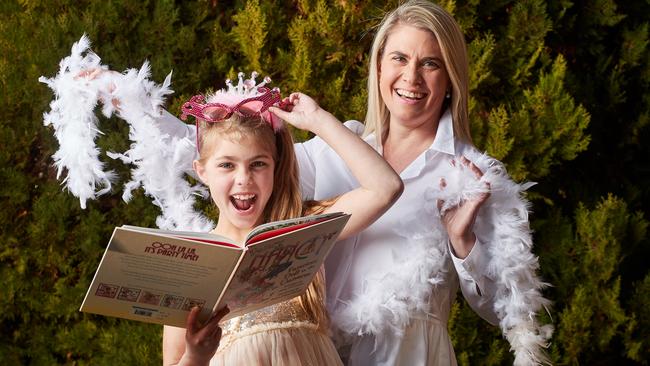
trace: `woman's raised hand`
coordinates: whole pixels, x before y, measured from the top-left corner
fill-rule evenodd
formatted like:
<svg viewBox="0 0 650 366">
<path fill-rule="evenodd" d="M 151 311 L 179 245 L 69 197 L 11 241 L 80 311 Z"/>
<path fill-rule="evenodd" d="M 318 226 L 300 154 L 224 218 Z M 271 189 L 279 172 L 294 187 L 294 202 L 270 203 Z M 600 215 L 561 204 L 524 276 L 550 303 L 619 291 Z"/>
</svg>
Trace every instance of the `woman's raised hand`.
<svg viewBox="0 0 650 366">
<path fill-rule="evenodd" d="M 476 237 L 473 231 L 474 224 L 479 210 L 482 205 L 490 196 L 489 190 L 490 186 L 486 181 L 488 191 L 472 199 L 462 201 L 460 205 L 446 210 L 442 217 L 442 222 L 449 236 L 450 241 L 457 257 L 464 258 L 469 254 L 476 240 Z M 479 181 L 484 173 L 472 162 L 463 156 L 460 160 L 463 165 L 471 170 Z M 443 177 L 440 183 L 441 189 L 445 189 L 446 183 Z M 441 208 L 444 202 L 438 200 L 438 207 Z"/>
<path fill-rule="evenodd" d="M 87 69 L 81 71 L 75 76 L 75 80 L 80 79 L 86 79 L 90 81 L 101 78 L 106 75 L 120 75 L 118 72 L 106 69 L 100 68 L 93 68 Z M 106 88 L 105 93 L 109 95 L 114 91 L 116 87 L 115 83 L 111 81 L 108 84 Z M 116 109 L 119 109 L 120 101 L 115 98 L 111 98 L 111 102 Z M 104 102 L 103 98 L 99 98 Z"/>
</svg>

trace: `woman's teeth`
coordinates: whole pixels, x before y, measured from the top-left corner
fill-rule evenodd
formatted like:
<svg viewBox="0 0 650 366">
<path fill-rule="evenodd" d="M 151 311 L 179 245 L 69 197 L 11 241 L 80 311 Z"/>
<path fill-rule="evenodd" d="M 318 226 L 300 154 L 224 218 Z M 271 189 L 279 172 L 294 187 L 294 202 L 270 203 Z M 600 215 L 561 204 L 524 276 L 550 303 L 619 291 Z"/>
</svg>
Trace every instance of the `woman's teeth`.
<svg viewBox="0 0 650 366">
<path fill-rule="evenodd" d="M 422 93 L 414 92 L 406 90 L 400 89 L 396 89 L 396 93 L 400 96 L 403 97 L 410 99 L 414 99 L 418 100 L 423 98 L 426 94 Z"/>
</svg>

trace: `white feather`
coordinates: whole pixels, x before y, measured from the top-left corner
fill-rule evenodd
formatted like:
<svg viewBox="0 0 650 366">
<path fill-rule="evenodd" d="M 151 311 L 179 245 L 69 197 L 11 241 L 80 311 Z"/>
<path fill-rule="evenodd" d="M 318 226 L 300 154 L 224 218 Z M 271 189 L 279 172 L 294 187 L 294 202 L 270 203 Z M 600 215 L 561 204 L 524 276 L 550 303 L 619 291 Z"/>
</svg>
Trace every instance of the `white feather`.
<svg viewBox="0 0 650 366">
<path fill-rule="evenodd" d="M 515 365 L 534 365 L 550 362 L 542 349 L 547 346 L 553 330 L 552 326 L 538 324 L 534 316 L 551 304 L 542 296 L 541 290 L 549 285 L 540 280 L 536 274 L 539 265 L 537 258 L 531 251 L 533 241 L 528 221 L 528 211 L 531 205 L 523 198 L 523 192 L 535 183 L 517 184 L 510 179 L 501 163 L 484 154 L 470 151 L 466 157 L 484 172 L 481 180 L 476 180 L 473 173 L 461 164 L 457 164 L 456 174 L 443 190 L 438 191 L 438 198 L 446 201 L 442 211 L 465 200 L 487 191 L 487 185 L 483 182 L 489 182 L 490 196 L 481 208 L 474 227 L 474 232 L 482 241 L 489 243 L 488 252 L 490 256 L 487 267 L 488 275 L 496 280 L 497 289 L 494 301 L 494 309 L 499 318 L 499 325 L 515 354 Z"/>
<path fill-rule="evenodd" d="M 215 224 L 193 208 L 197 196 L 206 197 L 206 188 L 201 185 L 190 185 L 184 178 L 184 171 L 191 170 L 192 157 L 187 155 L 189 141 L 171 137 L 161 132 L 157 125 L 157 119 L 161 114 L 165 97 L 173 92 L 170 88 L 171 72 L 160 86 L 150 80 L 150 68 L 147 61 L 139 70 L 131 69 L 122 74 L 106 72 L 91 80 L 78 76 L 80 72 L 93 69 L 109 70 L 107 66 L 101 65 L 99 57 L 88 50 L 90 43 L 85 34 L 72 48 L 72 54 L 60 61 L 60 70 L 56 77 L 51 79 L 42 77 L 38 80 L 47 84 L 55 92 L 55 98 L 50 105 L 51 111 L 44 114 L 44 125 L 53 125 L 61 147 L 54 155 L 54 161 L 58 171 L 59 179 L 64 169 L 68 173 L 63 182 L 68 190 L 80 199 L 81 206 L 85 209 L 86 201 L 109 191 L 115 178 L 114 173 L 104 171 L 104 165 L 99 159 L 99 150 L 94 143 L 97 135 L 97 120 L 94 110 L 98 102 L 102 102 L 102 114 L 107 117 L 116 114 L 128 123 L 130 128 L 129 138 L 132 142 L 130 149 L 123 153 L 107 152 L 108 156 L 133 165 L 131 180 L 124 184 L 123 200 L 128 201 L 132 198 L 132 191 L 141 187 L 161 210 L 161 214 L 155 221 L 160 228 L 171 230 L 209 231 Z M 113 100 L 119 101 L 119 108 L 113 104 Z"/>
<path fill-rule="evenodd" d="M 84 34 L 72 47 L 71 55 L 61 60 L 59 72 L 52 78 L 39 77 L 39 81 L 45 83 L 53 90 L 55 97 L 50 104 L 51 110 L 43 114 L 45 126 L 53 126 L 55 136 L 59 142 L 59 149 L 53 156 L 54 164 L 57 169 L 57 178 L 61 178 L 65 171 L 65 187 L 75 196 L 79 198 L 81 207 L 86 208 L 86 201 L 110 191 L 115 177 L 115 173 L 104 171 L 104 164 L 99 159 L 100 150 L 95 146 L 95 139 L 100 132 L 97 127 L 98 120 L 93 111 L 98 101 L 98 90 L 100 86 L 97 82 L 89 82 L 82 78 L 75 78 L 81 71 L 91 69 L 100 68 L 99 57 L 91 52 L 86 52 L 90 46 L 90 42 Z"/>
</svg>

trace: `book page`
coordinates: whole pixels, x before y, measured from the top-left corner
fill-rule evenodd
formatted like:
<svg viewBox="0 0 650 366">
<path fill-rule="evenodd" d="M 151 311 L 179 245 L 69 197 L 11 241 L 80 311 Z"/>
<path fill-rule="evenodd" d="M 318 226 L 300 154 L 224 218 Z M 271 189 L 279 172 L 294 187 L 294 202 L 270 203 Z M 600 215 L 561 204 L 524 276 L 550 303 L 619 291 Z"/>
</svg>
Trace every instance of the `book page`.
<svg viewBox="0 0 650 366">
<path fill-rule="evenodd" d="M 245 241 L 246 245 L 253 244 L 271 237 L 277 236 L 285 233 L 303 228 L 320 222 L 329 220 L 336 217 L 343 216 L 343 212 L 333 212 L 324 214 L 308 216 L 285 220 L 268 223 L 257 226 L 254 230 L 249 233 Z"/>
<path fill-rule="evenodd" d="M 128 225 L 122 225 L 121 228 L 143 232 L 149 232 L 156 235 L 161 235 L 177 237 L 219 245 L 234 247 L 239 247 L 243 246 L 226 237 L 207 232 L 175 231 L 141 227 Z"/>
<path fill-rule="evenodd" d="M 228 305 L 230 312 L 226 318 L 237 316 L 282 301 L 301 295 L 305 290 L 321 266 L 326 256 L 335 243 L 338 236 L 347 222 L 349 215 L 344 215 L 338 217 L 274 237 L 248 246 L 244 256 L 220 303 Z"/>
<path fill-rule="evenodd" d="M 140 231 L 122 228 L 116 228 L 80 310 L 87 312 L 136 320 L 185 327 L 187 314 L 193 306 L 202 306 L 200 319 L 207 319 L 242 254 L 241 249 L 232 248 L 162 236 L 155 236 L 149 231 Z"/>
</svg>

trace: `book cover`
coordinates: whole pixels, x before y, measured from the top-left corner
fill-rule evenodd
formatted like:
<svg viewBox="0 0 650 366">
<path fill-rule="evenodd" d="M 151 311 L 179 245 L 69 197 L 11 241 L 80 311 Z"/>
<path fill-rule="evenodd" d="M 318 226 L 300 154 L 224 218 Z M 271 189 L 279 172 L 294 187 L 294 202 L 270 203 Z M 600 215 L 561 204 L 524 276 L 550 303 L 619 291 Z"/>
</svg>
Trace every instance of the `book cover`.
<svg viewBox="0 0 650 366">
<path fill-rule="evenodd" d="M 189 310 L 194 306 L 202 307 L 199 320 L 206 320 L 214 310 L 226 304 L 231 310 L 225 320 L 302 294 L 322 264 L 348 219 L 350 215 L 335 213 L 281 221 L 262 225 L 254 229 L 244 243 L 235 243 L 230 239 L 207 233 L 177 232 L 130 226 L 116 227 L 80 309 L 86 312 L 141 321 L 184 327 Z"/>
</svg>

